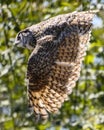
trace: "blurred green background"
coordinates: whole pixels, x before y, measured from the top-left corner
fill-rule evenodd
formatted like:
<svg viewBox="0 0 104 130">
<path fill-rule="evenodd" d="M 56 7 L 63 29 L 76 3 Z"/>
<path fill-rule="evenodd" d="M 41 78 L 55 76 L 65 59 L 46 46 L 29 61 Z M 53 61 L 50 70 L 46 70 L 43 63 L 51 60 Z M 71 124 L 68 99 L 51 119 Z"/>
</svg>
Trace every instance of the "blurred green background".
<svg viewBox="0 0 104 130">
<path fill-rule="evenodd" d="M 104 0 L 36 0 L 38 1 L 32 0 L 0 0 L 0 130 L 104 130 Z M 30 52 L 29 50 L 20 48 L 13 46 L 14 40 L 17 32 L 33 24 L 35 24 L 41 21 L 57 15 L 74 11 L 90 10 L 88 9 L 100 9 L 100 12 L 96 16 L 93 21 L 94 25 L 92 32 L 91 40 L 91 44 L 90 44 L 82 67 L 81 76 L 77 84 L 72 93 L 69 97 L 69 101 L 65 102 L 60 110 L 60 113 L 54 117 L 54 121 L 50 120 L 45 124 L 35 124 L 34 116 L 30 114 L 27 103 L 26 86 L 25 78 L 26 72 L 27 62 Z"/>
</svg>

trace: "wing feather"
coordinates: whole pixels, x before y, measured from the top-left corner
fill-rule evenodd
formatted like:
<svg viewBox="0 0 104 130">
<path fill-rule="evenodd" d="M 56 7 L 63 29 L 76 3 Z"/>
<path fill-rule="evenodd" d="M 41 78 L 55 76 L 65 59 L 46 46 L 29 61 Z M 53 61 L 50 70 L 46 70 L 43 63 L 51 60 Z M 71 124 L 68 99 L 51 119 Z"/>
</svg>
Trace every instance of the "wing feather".
<svg viewBox="0 0 104 130">
<path fill-rule="evenodd" d="M 33 108 L 33 110 L 38 119 L 45 119 L 48 117 L 48 113 L 56 113 L 61 106 L 64 101 L 68 99 L 68 95 L 72 92 L 73 87 L 75 87 L 76 82 L 78 79 L 80 75 L 81 65 L 84 57 L 86 53 L 86 46 L 89 41 L 90 37 L 90 31 L 92 24 L 91 22 L 93 17 L 93 13 L 89 12 L 90 13 L 86 12 L 87 13 L 75 13 L 68 15 L 65 16 L 66 23 L 64 28 L 56 38 L 52 35 L 47 35 L 41 40 L 39 42 L 32 53 L 30 57 L 28 62 L 27 77 L 29 80 L 28 89 L 28 93 L 30 104 Z M 44 23 L 41 23 L 41 24 L 37 26 L 40 26 Z M 62 19 L 63 15 L 59 18 Z M 53 20 L 53 19 L 49 21 L 47 22 L 49 22 Z M 46 24 L 50 25 L 49 23 Z"/>
</svg>

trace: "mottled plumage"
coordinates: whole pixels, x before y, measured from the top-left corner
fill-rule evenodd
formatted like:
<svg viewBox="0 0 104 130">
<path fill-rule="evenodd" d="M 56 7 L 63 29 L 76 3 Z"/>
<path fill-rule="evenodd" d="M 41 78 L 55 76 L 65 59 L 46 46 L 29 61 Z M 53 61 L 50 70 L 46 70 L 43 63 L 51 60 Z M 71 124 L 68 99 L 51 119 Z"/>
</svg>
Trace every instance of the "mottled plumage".
<svg viewBox="0 0 104 130">
<path fill-rule="evenodd" d="M 76 12 L 57 16 L 45 21 L 27 28 L 24 30 L 19 32 L 17 35 L 15 43 L 19 46 L 25 47 L 33 50 L 30 56 L 28 61 L 27 74 L 27 78 L 29 82 L 27 87 L 28 91 L 29 102 L 34 112 L 37 119 L 47 119 L 48 117 L 48 113 L 56 113 L 62 105 L 63 102 L 68 99 L 68 95 L 71 93 L 74 86 L 80 75 L 81 66 L 84 55 L 85 57 L 86 46 L 89 41 L 92 24 L 92 20 L 94 15 L 97 11 L 87 11 L 83 12 Z"/>
</svg>

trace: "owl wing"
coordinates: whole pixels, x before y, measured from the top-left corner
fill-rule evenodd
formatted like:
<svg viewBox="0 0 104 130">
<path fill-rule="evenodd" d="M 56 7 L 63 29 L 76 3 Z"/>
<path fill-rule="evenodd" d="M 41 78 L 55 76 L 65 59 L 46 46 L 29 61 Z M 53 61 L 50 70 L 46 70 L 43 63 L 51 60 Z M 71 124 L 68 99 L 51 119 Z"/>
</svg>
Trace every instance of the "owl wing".
<svg viewBox="0 0 104 130">
<path fill-rule="evenodd" d="M 86 46 L 89 41 L 90 36 L 90 32 L 91 26 L 92 26 L 91 21 L 93 17 L 93 14 L 82 15 L 81 16 L 80 13 L 74 16 L 72 22 L 66 26 L 65 24 L 65 29 L 61 32 L 59 36 L 55 37 L 51 35 L 47 35 L 42 39 L 39 42 L 36 46 L 31 55 L 28 62 L 27 75 L 28 81 L 29 79 L 28 88 L 28 92 L 29 102 L 32 107 L 34 112 L 37 119 L 47 119 L 48 115 L 48 113 L 56 113 L 59 109 L 64 101 L 68 99 L 68 95 L 72 92 L 72 90 L 75 85 L 77 80 L 78 80 L 80 73 L 82 61 L 86 51 Z"/>
</svg>

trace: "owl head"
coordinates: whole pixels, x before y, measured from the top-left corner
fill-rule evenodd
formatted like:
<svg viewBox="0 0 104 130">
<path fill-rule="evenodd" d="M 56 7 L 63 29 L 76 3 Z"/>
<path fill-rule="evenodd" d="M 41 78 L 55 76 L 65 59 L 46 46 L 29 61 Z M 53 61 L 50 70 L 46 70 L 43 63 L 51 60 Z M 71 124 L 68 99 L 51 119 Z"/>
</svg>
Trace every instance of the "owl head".
<svg viewBox="0 0 104 130">
<path fill-rule="evenodd" d="M 36 44 L 36 40 L 35 36 L 32 31 L 28 30 L 30 29 L 26 29 L 24 30 L 19 32 L 16 37 L 15 41 L 15 45 L 18 45 L 16 46 L 27 48 L 31 50 L 32 48 L 33 50 Z"/>
</svg>

